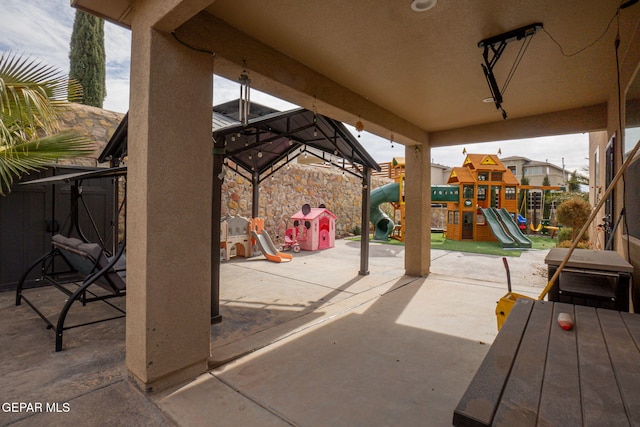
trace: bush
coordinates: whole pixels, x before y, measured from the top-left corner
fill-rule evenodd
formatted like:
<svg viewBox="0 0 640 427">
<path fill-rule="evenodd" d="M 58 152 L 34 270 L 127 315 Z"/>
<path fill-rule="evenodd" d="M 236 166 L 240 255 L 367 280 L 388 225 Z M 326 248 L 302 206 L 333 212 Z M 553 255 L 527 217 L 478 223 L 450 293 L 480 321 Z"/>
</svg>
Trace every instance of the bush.
<svg viewBox="0 0 640 427">
<path fill-rule="evenodd" d="M 573 231 L 571 227 L 564 227 L 559 230 L 557 240 L 558 238 L 558 243 L 565 241 L 569 241 L 571 244 L 572 240 Z M 582 241 L 588 241 L 589 239 L 588 232 L 587 230 L 583 236 Z"/>
<path fill-rule="evenodd" d="M 571 241 L 572 229 L 573 228 L 567 227 L 562 227 L 558 232 L 558 237 L 557 235 L 558 243 L 565 241 Z"/>
<path fill-rule="evenodd" d="M 574 240 L 576 234 L 584 225 L 587 221 L 591 213 L 591 205 L 581 197 L 573 197 L 573 198 L 565 201 L 556 209 L 556 217 L 559 223 L 572 229 L 571 240 Z"/>
<path fill-rule="evenodd" d="M 565 241 L 558 242 L 556 246 L 556 247 L 561 248 L 569 248 L 573 245 L 571 240 L 563 240 Z M 577 244 L 576 248 L 581 249 L 590 249 L 590 242 L 587 240 L 582 240 Z"/>
</svg>

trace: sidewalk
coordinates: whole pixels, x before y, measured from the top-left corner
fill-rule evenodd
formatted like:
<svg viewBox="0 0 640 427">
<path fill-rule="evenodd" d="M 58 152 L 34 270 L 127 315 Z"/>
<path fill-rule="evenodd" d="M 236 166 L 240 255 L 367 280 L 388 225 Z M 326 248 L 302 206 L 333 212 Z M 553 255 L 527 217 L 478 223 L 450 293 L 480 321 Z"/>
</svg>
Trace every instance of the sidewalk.
<svg viewBox="0 0 640 427">
<path fill-rule="evenodd" d="M 211 371 L 186 385 L 154 395 L 144 395 L 128 383 L 124 363 L 124 319 L 67 332 L 64 352 L 53 352 L 53 335 L 28 307 L 15 307 L 13 294 L 0 294 L 0 318 L 3 325 L 0 345 L 3 350 L 0 384 L 2 402 L 68 402 L 68 413 L 12 413 L 0 411 L 0 425 L 54 425 L 75 423 L 81 425 L 275 426 L 284 425 L 316 426 L 337 425 L 451 425 L 452 412 L 496 334 L 495 303 L 507 290 L 501 257 L 432 251 L 432 272 L 426 279 L 403 276 L 403 247 L 372 243 L 370 251 L 370 275 L 359 277 L 359 242 L 337 240 L 335 248 L 318 252 L 300 252 L 291 263 L 274 264 L 261 257 L 224 263 L 221 272 L 221 324 L 212 326 L 212 346 Z M 536 297 L 546 282 L 545 251 L 528 251 L 519 258 L 508 258 L 515 291 Z"/>
</svg>

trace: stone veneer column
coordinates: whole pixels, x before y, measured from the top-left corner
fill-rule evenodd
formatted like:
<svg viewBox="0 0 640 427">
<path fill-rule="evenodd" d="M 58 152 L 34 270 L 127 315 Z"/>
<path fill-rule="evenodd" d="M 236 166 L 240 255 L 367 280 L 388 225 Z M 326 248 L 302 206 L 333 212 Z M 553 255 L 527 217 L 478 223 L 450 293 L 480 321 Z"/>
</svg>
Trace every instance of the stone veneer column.
<svg viewBox="0 0 640 427">
<path fill-rule="evenodd" d="M 405 195 L 405 269 L 407 275 L 416 276 L 422 276 L 429 274 L 430 262 L 430 225 L 431 221 L 430 214 L 430 183 L 431 179 L 430 156 L 430 148 L 428 144 L 405 146 L 405 185 L 404 189 Z"/>
<path fill-rule="evenodd" d="M 155 31 L 141 17 L 132 24 L 131 84 L 128 146 L 127 271 L 126 364 L 130 376 L 142 389 L 155 391 L 185 381 L 206 371 L 210 347 L 211 237 L 212 137 L 211 133 L 213 56 L 190 49 L 178 43 L 168 34 Z"/>
</svg>

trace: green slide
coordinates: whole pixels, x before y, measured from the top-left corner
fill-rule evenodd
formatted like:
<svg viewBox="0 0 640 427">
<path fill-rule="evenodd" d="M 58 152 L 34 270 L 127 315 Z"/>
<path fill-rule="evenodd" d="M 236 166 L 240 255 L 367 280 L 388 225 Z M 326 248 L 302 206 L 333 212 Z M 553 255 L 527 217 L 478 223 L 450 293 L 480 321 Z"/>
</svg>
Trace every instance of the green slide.
<svg viewBox="0 0 640 427">
<path fill-rule="evenodd" d="M 488 225 L 490 226 L 491 230 L 494 235 L 501 243 L 503 248 L 512 248 L 516 247 L 515 240 L 505 230 L 502 225 L 501 221 L 499 220 L 495 209 L 491 208 L 486 209 L 480 208 L 485 217 Z"/>
<path fill-rule="evenodd" d="M 380 209 L 379 205 L 386 202 L 399 202 L 399 183 L 390 183 L 372 190 L 370 194 L 370 220 L 374 227 L 374 240 L 378 240 L 387 241 L 389 236 L 393 230 L 395 225 L 393 220 L 385 213 Z"/>
<path fill-rule="evenodd" d="M 508 232 L 513 238 L 516 242 L 518 247 L 531 248 L 532 244 L 531 240 L 526 237 L 521 231 L 511 216 L 511 214 L 504 208 L 497 210 L 494 208 L 492 208 L 497 214 L 500 219 Z"/>
<path fill-rule="evenodd" d="M 509 213 L 505 208 L 500 210 L 493 208 L 481 209 L 481 210 L 484 215 L 491 230 L 494 235 L 501 243 L 503 248 L 531 248 L 533 243 L 521 232 Z"/>
</svg>

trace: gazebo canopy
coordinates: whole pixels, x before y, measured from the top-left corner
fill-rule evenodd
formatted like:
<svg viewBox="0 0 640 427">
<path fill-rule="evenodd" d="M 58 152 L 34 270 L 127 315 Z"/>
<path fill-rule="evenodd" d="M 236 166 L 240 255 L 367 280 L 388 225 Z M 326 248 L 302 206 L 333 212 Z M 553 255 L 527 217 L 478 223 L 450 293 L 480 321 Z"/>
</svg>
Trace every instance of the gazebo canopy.
<svg viewBox="0 0 640 427">
<path fill-rule="evenodd" d="M 223 139 L 225 146 L 225 164 L 240 173 L 246 172 L 251 176 L 257 173 L 258 183 L 300 155 L 307 153 L 357 176 L 362 177 L 364 167 L 380 170 L 378 165 L 342 123 L 302 108 L 281 112 L 253 103 L 247 126 L 243 126 L 238 119 L 239 101 L 231 101 L 214 107 L 213 122 L 213 136 L 216 141 Z"/>
<path fill-rule="evenodd" d="M 306 153 L 362 178 L 363 166 L 379 171 L 380 167 L 342 123 L 302 108 L 298 108 L 283 112 L 255 103 L 251 103 L 251 110 L 247 127 L 243 126 L 238 119 L 239 101 L 230 101 L 213 107 L 212 126 L 214 140 L 223 139 L 225 143 L 225 164 L 250 180 L 256 172 L 260 182 L 300 155 Z M 127 154 L 128 124 L 128 112 L 99 157 L 99 162 L 119 160 Z"/>
</svg>

